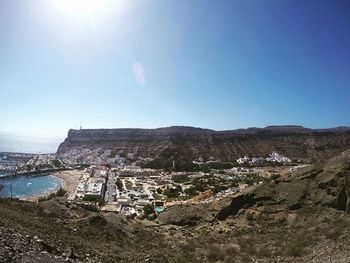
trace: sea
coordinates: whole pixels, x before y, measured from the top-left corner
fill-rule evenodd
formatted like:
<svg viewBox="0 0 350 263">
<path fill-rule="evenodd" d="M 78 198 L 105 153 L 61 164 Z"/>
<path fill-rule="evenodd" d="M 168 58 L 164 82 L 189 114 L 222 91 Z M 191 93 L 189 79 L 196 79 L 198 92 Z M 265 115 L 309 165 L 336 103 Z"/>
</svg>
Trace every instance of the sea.
<svg viewBox="0 0 350 263">
<path fill-rule="evenodd" d="M 61 179 L 51 175 L 43 175 L 41 176 L 20 176 L 0 178 L 0 197 L 11 197 L 15 198 L 24 199 L 29 197 L 45 195 L 57 191 L 62 185 Z"/>
<path fill-rule="evenodd" d="M 12 135 L 4 134 L 0 134 L 0 152 L 7 152 L 30 153 L 36 153 L 40 154 L 49 153 L 55 153 L 60 143 L 63 142 L 64 138 L 53 138 L 26 136 Z"/>
<path fill-rule="evenodd" d="M 35 176 L 37 177 L 30 176 L 2 177 L 0 173 L 0 197 L 10 197 L 12 189 L 12 197 L 23 199 L 34 196 L 45 195 L 54 192 L 62 185 L 62 181 L 56 177 L 51 175 Z M 23 136 L 0 134 L 0 152 L 32 153 L 41 154 L 55 153 L 60 143 L 63 142 L 64 138 L 48 138 L 27 136 Z"/>
</svg>

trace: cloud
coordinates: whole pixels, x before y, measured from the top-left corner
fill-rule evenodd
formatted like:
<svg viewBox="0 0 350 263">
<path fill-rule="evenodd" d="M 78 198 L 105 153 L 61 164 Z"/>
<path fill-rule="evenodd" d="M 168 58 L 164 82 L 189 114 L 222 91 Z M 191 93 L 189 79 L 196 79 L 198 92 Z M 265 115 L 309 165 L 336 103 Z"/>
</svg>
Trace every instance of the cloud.
<svg viewBox="0 0 350 263">
<path fill-rule="evenodd" d="M 136 62 L 132 64 L 133 70 L 135 76 L 135 80 L 138 85 L 144 85 L 146 83 L 146 79 L 144 75 L 144 68 L 142 64 L 137 62 Z"/>
</svg>

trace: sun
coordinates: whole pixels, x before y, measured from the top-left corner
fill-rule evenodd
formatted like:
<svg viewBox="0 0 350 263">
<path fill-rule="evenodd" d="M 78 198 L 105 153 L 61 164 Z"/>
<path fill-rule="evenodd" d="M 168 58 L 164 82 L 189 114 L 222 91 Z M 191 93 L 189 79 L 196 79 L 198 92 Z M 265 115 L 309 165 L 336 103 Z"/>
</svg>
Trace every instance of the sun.
<svg viewBox="0 0 350 263">
<path fill-rule="evenodd" d="M 81 19 L 85 17 L 90 18 L 98 16 L 107 10 L 107 5 L 106 0 L 55 0 L 54 3 L 57 9 L 66 15 L 68 15 L 72 17 L 73 18 Z"/>
<path fill-rule="evenodd" d="M 89 21 L 95 23 L 101 19 L 113 16 L 119 16 L 129 11 L 132 7 L 130 0 L 50 0 L 50 3 L 53 3 L 54 10 L 61 16 L 67 17 L 70 20 L 78 22 L 84 22 Z"/>
</svg>

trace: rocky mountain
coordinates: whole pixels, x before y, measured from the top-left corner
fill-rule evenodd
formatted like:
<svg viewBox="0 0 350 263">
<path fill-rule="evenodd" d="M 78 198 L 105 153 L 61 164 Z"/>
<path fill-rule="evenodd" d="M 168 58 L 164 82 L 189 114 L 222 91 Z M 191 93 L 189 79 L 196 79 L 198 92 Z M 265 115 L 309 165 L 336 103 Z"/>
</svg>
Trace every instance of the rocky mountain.
<svg viewBox="0 0 350 263">
<path fill-rule="evenodd" d="M 154 159 L 157 163 L 172 160 L 188 162 L 201 157 L 206 160 L 232 161 L 245 155 L 252 156 L 266 156 L 274 150 L 293 159 L 324 159 L 332 157 L 350 147 L 350 127 L 340 127 L 329 129 L 311 129 L 300 126 L 270 126 L 263 128 L 255 128 L 221 131 L 189 127 L 174 126 L 165 128 L 151 129 L 93 129 L 69 130 L 68 136 L 58 149 L 58 154 L 64 154 L 76 149 L 92 149 L 110 150 L 116 153 L 131 153 L 135 156 Z"/>
</svg>

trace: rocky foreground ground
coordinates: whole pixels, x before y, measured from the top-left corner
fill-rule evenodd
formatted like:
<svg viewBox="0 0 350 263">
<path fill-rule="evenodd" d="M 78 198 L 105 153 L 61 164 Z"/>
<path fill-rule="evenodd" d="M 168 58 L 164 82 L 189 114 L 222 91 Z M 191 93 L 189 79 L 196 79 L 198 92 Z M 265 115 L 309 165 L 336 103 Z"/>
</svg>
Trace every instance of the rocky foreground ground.
<svg viewBox="0 0 350 263">
<path fill-rule="evenodd" d="M 350 150 L 319 166 L 301 170 L 289 177 L 282 177 L 274 181 L 251 188 L 233 197 L 208 204 L 175 206 L 167 210 L 154 222 L 131 220 L 115 214 L 103 214 L 81 207 L 62 198 L 36 203 L 8 200 L 0 200 L 0 262 L 188 262 L 350 262 L 350 217 L 348 213 L 350 181 Z"/>
</svg>

